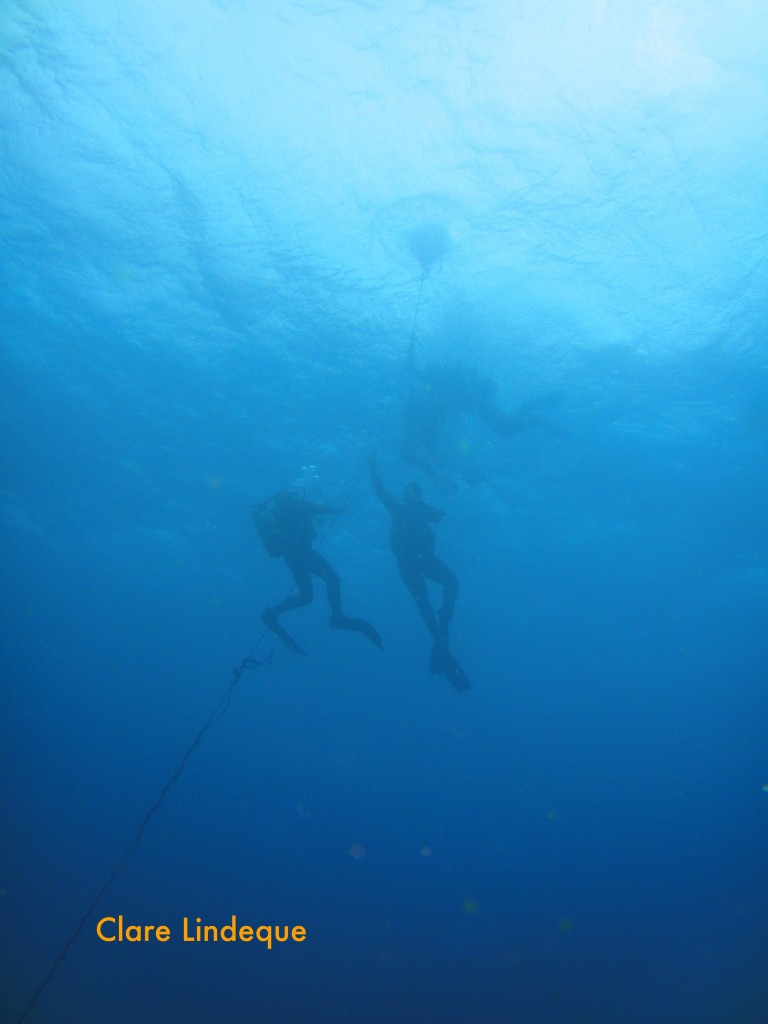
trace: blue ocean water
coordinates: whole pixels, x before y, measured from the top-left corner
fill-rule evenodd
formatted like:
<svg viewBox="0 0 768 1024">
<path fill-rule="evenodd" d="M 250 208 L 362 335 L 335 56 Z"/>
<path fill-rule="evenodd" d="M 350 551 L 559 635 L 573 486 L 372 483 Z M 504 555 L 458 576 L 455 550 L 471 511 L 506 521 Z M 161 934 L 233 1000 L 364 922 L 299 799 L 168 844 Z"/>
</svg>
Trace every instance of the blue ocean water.
<svg viewBox="0 0 768 1024">
<path fill-rule="evenodd" d="M 768 765 L 766 757 L 767 603 L 768 8 L 757 0 L 579 0 L 545 3 L 528 0 L 163 0 L 8 0 L 2 11 L 2 471 L 4 841 L 0 855 L 3 1020 L 17 1021 L 249 653 L 272 662 L 239 675 L 226 711 L 205 734 L 27 1018 L 49 1022 L 439 1022 L 443 1024 L 763 1024 L 768 1017 Z M 495 379 L 503 408 L 557 394 L 544 428 L 503 439 L 469 415 L 452 416 L 434 454 L 440 473 L 460 483 L 450 496 L 423 479 L 426 500 L 444 510 L 436 547 L 461 581 L 451 643 L 474 686 L 462 695 L 428 669 L 429 639 L 388 549 L 388 517 L 372 492 L 365 463 L 372 447 L 393 493 L 417 473 L 400 459 L 410 336 L 422 365 L 459 364 Z M 299 658 L 262 630 L 260 612 L 290 589 L 287 567 L 265 554 L 250 518 L 253 505 L 303 476 L 313 500 L 346 509 L 322 539 L 322 552 L 341 575 L 345 610 L 372 621 L 385 639 L 383 655 L 361 635 L 328 629 L 325 593 L 283 621 L 309 654 Z M 234 913 L 241 924 L 303 925 L 304 943 L 183 943 L 182 918 L 226 925 Z M 102 943 L 96 920 L 121 914 L 127 923 L 170 925 L 171 942 Z"/>
</svg>

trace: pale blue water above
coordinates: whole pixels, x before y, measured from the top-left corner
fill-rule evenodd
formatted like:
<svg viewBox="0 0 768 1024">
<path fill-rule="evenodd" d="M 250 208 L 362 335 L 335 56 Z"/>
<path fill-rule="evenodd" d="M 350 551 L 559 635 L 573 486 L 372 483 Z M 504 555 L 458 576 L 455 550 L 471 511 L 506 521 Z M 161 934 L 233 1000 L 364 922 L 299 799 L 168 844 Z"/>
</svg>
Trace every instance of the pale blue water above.
<svg viewBox="0 0 768 1024">
<path fill-rule="evenodd" d="M 29 1019 L 52 1021 L 414 1021 L 543 1024 L 762 1024 L 768 1011 L 766 682 L 768 372 L 765 299 L 768 282 L 768 8 L 757 2 L 339 2 L 11 0 L 0 15 L 2 146 L 2 478 L 5 841 L 0 858 L 4 1006 L 15 1021 L 249 651 L 274 655 L 270 667 L 243 674 L 228 710 L 191 758 L 99 912 L 176 925 L 184 915 L 306 925 L 308 941 L 294 948 L 105 946 L 89 921 Z M 388 516 L 371 491 L 365 460 L 373 447 L 392 492 L 419 473 L 400 459 L 408 340 L 413 330 L 420 364 L 463 363 L 496 380 L 503 408 L 557 394 L 544 428 L 503 439 L 466 414 L 451 419 L 434 454 L 440 473 L 460 483 L 452 496 L 423 481 L 426 499 L 445 511 L 436 546 L 461 581 L 451 643 L 474 685 L 462 696 L 428 670 L 429 640 L 388 548 Z M 265 555 L 250 519 L 252 505 L 300 477 L 309 466 L 313 498 L 345 509 L 321 547 L 341 577 L 345 610 L 372 621 L 385 639 L 383 655 L 359 635 L 328 629 L 326 595 L 282 620 L 309 654 L 298 657 L 263 632 L 259 614 L 290 588 L 287 567 Z"/>
</svg>

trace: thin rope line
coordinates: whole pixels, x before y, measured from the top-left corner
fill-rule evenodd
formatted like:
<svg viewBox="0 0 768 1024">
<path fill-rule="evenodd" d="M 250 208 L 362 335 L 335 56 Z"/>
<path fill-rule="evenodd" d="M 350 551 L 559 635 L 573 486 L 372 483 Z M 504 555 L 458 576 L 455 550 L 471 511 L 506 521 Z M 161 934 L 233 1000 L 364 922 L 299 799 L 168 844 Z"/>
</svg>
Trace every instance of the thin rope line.
<svg viewBox="0 0 768 1024">
<path fill-rule="evenodd" d="M 250 669 L 270 666 L 273 652 L 260 661 L 254 661 L 254 655 L 269 630 L 265 627 L 250 652 L 233 671 L 233 678 L 218 703 L 183 754 L 176 768 L 164 786 L 155 802 L 145 814 L 136 832 L 110 874 L 95 895 L 73 931 L 66 941 L 42 982 L 36 988 L 30 1000 L 16 1021 L 21 1024 L 32 1012 L 39 998 L 68 954 L 71 947 L 81 933 L 86 923 L 106 892 L 127 867 L 139 847 L 148 824 L 163 802 L 169 791 L 182 774 L 188 760 L 206 733 L 226 714 L 236 687 L 243 672 Z M 417 302 L 411 332 L 411 339 L 415 338 L 415 329 L 421 302 L 424 281 L 428 275 L 425 271 L 421 276 Z M 361 480 L 366 466 L 362 465 L 346 493 L 345 502 L 349 502 Z M 336 513 L 318 540 L 318 548 L 329 538 L 341 513 Z M 374 446 L 380 437 L 391 405 L 380 416 L 380 421 L 374 436 Z M 395 387 L 397 393 L 407 367 L 407 362 L 401 368 Z M 290 596 L 295 589 L 295 582 L 285 596 Z"/>
<path fill-rule="evenodd" d="M 251 651 L 233 671 L 233 678 L 218 703 L 183 754 L 176 768 L 164 786 L 155 802 L 145 814 L 137 830 L 107 879 L 98 890 L 56 958 L 42 982 L 38 985 L 32 997 L 18 1019 L 17 1024 L 21 1024 L 32 1011 L 39 997 L 52 979 L 57 969 L 65 959 L 71 947 L 79 936 L 87 921 L 106 892 L 123 872 L 138 849 L 148 824 L 163 802 L 169 791 L 182 774 L 189 758 L 201 741 L 205 733 L 215 725 L 227 711 L 235 689 L 243 672 L 249 669 L 268 666 L 272 659 L 272 653 L 260 661 L 255 661 L 253 656 L 267 632 L 265 627 Z"/>
</svg>

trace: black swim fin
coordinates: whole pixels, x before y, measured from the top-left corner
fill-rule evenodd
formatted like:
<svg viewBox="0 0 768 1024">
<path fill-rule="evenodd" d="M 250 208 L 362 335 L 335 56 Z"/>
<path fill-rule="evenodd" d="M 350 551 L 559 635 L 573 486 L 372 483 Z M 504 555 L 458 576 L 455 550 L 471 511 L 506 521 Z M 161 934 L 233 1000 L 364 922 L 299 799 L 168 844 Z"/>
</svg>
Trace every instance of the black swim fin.
<svg viewBox="0 0 768 1024">
<path fill-rule="evenodd" d="M 363 633 L 378 649 L 383 650 L 383 642 L 381 637 L 375 629 L 365 620 L 356 618 L 352 618 L 342 615 L 331 615 L 329 619 L 329 625 L 334 628 L 344 629 Z"/>
<path fill-rule="evenodd" d="M 434 674 L 441 674 L 446 677 L 457 692 L 465 692 L 471 688 L 471 683 L 468 677 L 445 643 L 437 639 L 433 646 L 429 662 L 429 670 Z"/>
<path fill-rule="evenodd" d="M 299 654 L 306 654 L 306 651 L 301 648 L 284 628 L 279 625 L 278 620 L 272 609 L 266 608 L 262 614 L 261 618 L 265 625 L 293 652 Z"/>
</svg>

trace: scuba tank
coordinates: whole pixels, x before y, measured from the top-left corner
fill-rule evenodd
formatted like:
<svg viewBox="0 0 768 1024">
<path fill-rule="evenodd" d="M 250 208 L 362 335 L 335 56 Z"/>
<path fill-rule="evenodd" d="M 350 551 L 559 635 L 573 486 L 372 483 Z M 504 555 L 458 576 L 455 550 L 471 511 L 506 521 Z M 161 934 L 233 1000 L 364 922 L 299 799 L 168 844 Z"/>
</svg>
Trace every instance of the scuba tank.
<svg viewBox="0 0 768 1024">
<path fill-rule="evenodd" d="M 301 467 L 300 475 L 288 488 L 278 492 L 255 507 L 252 516 L 257 532 L 268 555 L 275 558 L 285 555 L 286 537 L 289 543 L 297 532 L 302 535 L 306 534 L 305 541 L 310 544 L 315 533 L 311 517 L 307 512 L 309 506 L 306 499 L 316 490 L 319 480 L 316 467 L 311 465 Z"/>
<path fill-rule="evenodd" d="M 266 509 L 254 511 L 253 518 L 257 532 L 268 555 L 273 558 L 279 557 L 283 554 L 282 532 L 277 518 L 273 512 Z"/>
</svg>

